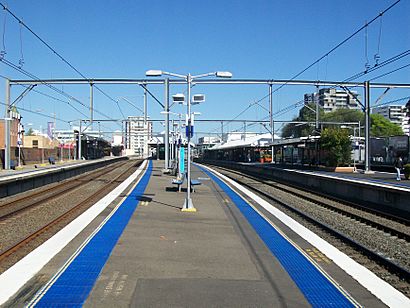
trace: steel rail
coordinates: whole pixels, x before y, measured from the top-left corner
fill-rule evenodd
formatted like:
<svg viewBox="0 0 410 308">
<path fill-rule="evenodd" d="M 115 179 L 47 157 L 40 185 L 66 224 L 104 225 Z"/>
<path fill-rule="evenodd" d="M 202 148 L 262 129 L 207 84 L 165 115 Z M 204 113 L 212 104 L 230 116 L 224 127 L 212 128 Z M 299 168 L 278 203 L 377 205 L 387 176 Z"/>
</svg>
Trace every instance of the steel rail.
<svg viewBox="0 0 410 308">
<path fill-rule="evenodd" d="M 347 243 L 352 247 L 362 252 L 363 254 L 372 259 L 379 264 L 383 265 L 389 272 L 393 273 L 409 282 L 410 280 L 410 271 L 403 267 L 397 264 L 391 260 L 381 255 L 356 241 L 348 236 L 326 224 L 319 221 L 313 217 L 293 207 L 265 192 L 251 185 L 237 179 L 231 177 L 225 174 L 227 176 L 233 180 L 250 189 L 256 192 L 262 196 L 279 204 L 289 210 L 299 215 L 310 222 L 326 231 L 336 237 Z"/>
<path fill-rule="evenodd" d="M 10 201 L 6 203 L 0 204 L 0 211 L 5 213 L 0 213 L 0 221 L 5 220 L 15 215 L 48 201 L 58 198 L 67 193 L 76 189 L 80 188 L 78 183 L 83 183 L 90 182 L 118 168 L 118 165 L 122 165 L 127 162 L 122 161 L 111 165 L 106 168 L 98 169 L 92 172 L 85 175 L 81 179 L 76 177 L 67 181 L 64 181 L 54 186 L 49 187 L 32 193 Z M 20 207 L 19 208 L 19 203 L 25 203 L 23 202 L 28 202 Z M 14 211 L 13 209 L 9 210 L 10 207 L 18 207 Z M 47 193 L 51 193 L 47 195 Z"/>
<path fill-rule="evenodd" d="M 62 214 L 56 218 L 28 236 L 21 240 L 17 243 L 5 249 L 5 251 L 0 254 L 0 263 L 4 261 L 6 258 L 15 253 L 24 246 L 31 242 L 38 237 L 46 232 L 59 223 L 67 219 L 73 214 L 84 206 L 88 205 L 90 202 L 103 195 L 112 188 L 113 185 L 116 185 L 119 179 L 130 172 L 130 169 L 127 169 L 119 175 L 112 179 L 105 185 L 90 196 L 83 200 L 79 203 L 66 212 Z M 143 161 L 142 160 L 133 166 L 138 167 Z"/>
<path fill-rule="evenodd" d="M 330 210 L 351 218 L 357 221 L 359 221 L 397 237 L 410 242 L 410 234 L 405 232 L 400 231 L 370 219 L 363 217 L 359 215 L 317 199 L 313 197 L 305 195 L 302 193 L 283 187 L 275 185 L 275 181 L 259 174 L 259 178 L 252 175 L 246 174 L 236 170 L 227 169 L 222 167 L 217 167 L 221 169 L 244 176 L 267 185 L 274 188 L 293 195 L 310 202 L 326 208 Z M 312 191 L 303 189 L 286 184 L 298 190 L 304 191 L 317 196 L 341 203 L 342 205 L 350 207 L 356 210 L 359 210 L 386 219 L 393 219 L 393 221 L 397 221 L 398 217 L 387 215 L 384 213 L 369 211 L 366 207 L 339 199 L 336 200 Z M 409 223 L 406 219 L 398 222 L 406 225 Z"/>
</svg>

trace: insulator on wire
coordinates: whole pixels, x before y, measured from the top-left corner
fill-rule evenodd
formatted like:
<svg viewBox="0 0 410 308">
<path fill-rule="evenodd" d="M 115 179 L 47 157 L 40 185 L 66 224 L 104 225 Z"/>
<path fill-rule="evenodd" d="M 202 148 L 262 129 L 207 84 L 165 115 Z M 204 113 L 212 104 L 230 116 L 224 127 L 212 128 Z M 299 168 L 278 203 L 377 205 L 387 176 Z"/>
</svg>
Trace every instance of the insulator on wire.
<svg viewBox="0 0 410 308">
<path fill-rule="evenodd" d="M 380 55 L 378 53 L 374 55 L 375 65 L 373 66 L 378 66 L 378 63 L 380 59 Z"/>
</svg>

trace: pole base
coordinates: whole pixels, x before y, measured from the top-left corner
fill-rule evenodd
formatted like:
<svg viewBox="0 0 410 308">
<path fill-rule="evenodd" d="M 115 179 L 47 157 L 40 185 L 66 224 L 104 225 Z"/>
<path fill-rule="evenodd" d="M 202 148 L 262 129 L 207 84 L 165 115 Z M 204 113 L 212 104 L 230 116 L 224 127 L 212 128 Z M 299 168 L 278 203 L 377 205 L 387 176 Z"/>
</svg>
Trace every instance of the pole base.
<svg viewBox="0 0 410 308">
<path fill-rule="evenodd" d="M 192 199 L 188 199 L 186 198 L 184 202 L 183 208 L 180 210 L 183 212 L 195 212 L 197 211 L 196 208 L 194 208 L 192 201 Z"/>
</svg>

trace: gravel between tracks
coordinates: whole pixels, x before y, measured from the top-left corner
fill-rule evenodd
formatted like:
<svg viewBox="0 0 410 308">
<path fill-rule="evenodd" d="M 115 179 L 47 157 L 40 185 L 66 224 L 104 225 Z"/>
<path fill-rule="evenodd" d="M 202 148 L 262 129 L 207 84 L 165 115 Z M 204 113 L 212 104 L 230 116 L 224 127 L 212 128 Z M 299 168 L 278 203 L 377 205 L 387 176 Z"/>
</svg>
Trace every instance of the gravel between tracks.
<svg viewBox="0 0 410 308">
<path fill-rule="evenodd" d="M 405 268 L 410 269 L 410 243 L 402 239 L 392 236 L 365 224 L 340 214 L 297 196 L 256 180 L 213 166 L 218 171 L 234 179 L 245 182 L 291 206 L 326 224 L 376 252 L 390 259 Z M 407 296 L 410 297 L 410 282 L 402 280 L 390 273 L 362 254 L 320 228 L 307 221 L 297 214 L 289 210 L 277 203 L 267 200 L 273 205 L 300 223 L 314 232 L 361 264 L 367 267 L 377 275 L 391 284 Z M 379 217 L 373 218 L 375 215 L 354 209 L 355 211 L 369 218 L 381 220 L 384 224 L 388 224 L 409 233 L 409 227 L 387 219 Z M 346 205 L 338 204 L 342 207 L 346 207 Z M 331 201 L 323 198 L 327 202 Z M 275 186 L 279 183 L 274 183 Z"/>
<path fill-rule="evenodd" d="M 42 227 L 49 222 L 55 219 L 68 211 L 76 205 L 94 194 L 108 182 L 128 169 L 130 173 L 136 170 L 133 167 L 136 163 L 135 159 L 134 161 L 128 161 L 112 171 L 94 179 L 94 180 L 84 183 L 74 190 L 69 192 L 58 198 L 52 200 L 21 213 L 14 217 L 7 219 L 0 223 L 0 253 L 12 245 L 20 241 Z M 34 249 L 87 209 L 89 207 L 85 207 L 75 215 L 70 215 L 70 221 L 65 221 L 43 235 L 37 240 L 23 248 L 18 254 L 10 256 L 7 260 L 0 265 L 0 273 L 1 273 L 28 253 Z"/>
</svg>

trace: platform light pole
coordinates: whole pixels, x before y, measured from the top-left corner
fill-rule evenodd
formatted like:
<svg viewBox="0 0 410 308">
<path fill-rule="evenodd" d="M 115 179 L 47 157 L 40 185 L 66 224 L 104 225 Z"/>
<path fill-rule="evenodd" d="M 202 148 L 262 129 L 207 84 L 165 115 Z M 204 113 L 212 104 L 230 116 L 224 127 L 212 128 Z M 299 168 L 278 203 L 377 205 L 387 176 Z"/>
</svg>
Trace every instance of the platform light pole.
<svg viewBox="0 0 410 308">
<path fill-rule="evenodd" d="M 174 125 L 181 125 L 181 120 L 182 114 L 178 113 L 175 113 L 168 110 L 169 111 L 162 111 L 159 113 L 166 115 L 167 113 L 168 117 L 167 116 L 169 122 L 169 115 L 177 115 L 179 118 L 179 124 L 174 124 L 174 120 L 172 120 L 172 131 L 171 133 L 173 137 L 172 140 L 174 143 L 175 129 Z M 173 103 L 179 103 L 184 102 L 185 98 L 183 94 L 175 94 L 177 95 L 173 95 Z M 170 159 L 171 161 L 175 160 L 175 150 L 171 145 L 171 152 Z M 181 100 L 182 98 L 182 102 Z"/>
<path fill-rule="evenodd" d="M 187 119 L 187 126 L 186 130 L 187 134 L 187 164 L 187 191 L 185 200 L 183 206 L 182 211 L 191 212 L 197 212 L 192 202 L 190 190 L 191 176 L 191 157 L 190 153 L 191 149 L 190 142 L 192 135 L 193 131 L 193 127 L 191 125 L 191 89 L 192 81 L 195 79 L 204 77 L 213 76 L 224 78 L 232 78 L 232 73 L 228 72 L 224 72 L 220 71 L 197 75 L 193 76 L 190 74 L 184 75 L 167 72 L 160 70 L 149 70 L 146 72 L 146 76 L 151 77 L 158 77 L 164 75 L 180 78 L 185 80 L 187 84 L 187 111 L 186 115 Z"/>
</svg>

